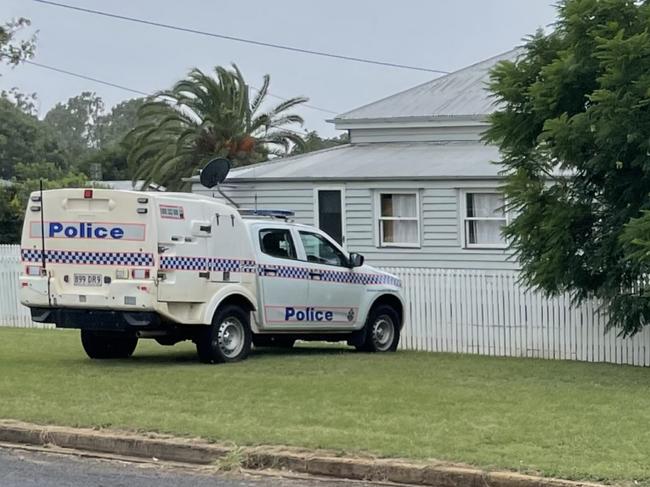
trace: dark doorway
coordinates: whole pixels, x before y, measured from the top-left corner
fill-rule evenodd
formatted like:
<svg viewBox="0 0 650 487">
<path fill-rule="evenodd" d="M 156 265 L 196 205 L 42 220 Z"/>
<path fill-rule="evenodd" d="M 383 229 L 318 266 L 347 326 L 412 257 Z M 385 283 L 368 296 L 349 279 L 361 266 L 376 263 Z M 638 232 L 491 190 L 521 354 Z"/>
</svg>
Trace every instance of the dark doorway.
<svg viewBox="0 0 650 487">
<path fill-rule="evenodd" d="M 318 190 L 318 227 L 325 232 L 337 242 L 343 246 L 344 241 L 342 219 L 342 203 L 341 190 Z"/>
</svg>

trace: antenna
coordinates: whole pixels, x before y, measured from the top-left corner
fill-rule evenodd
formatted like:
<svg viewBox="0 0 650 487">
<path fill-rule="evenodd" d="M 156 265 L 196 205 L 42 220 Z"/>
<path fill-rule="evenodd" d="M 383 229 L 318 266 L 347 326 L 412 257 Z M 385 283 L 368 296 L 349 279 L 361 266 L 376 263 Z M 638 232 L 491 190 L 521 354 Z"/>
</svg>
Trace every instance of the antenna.
<svg viewBox="0 0 650 487">
<path fill-rule="evenodd" d="M 47 280 L 48 305 L 51 306 L 50 280 L 47 272 L 46 263 L 45 233 L 44 227 L 44 210 L 43 187 L 43 181 L 41 178 L 39 181 L 40 211 L 41 241 L 41 257 L 43 272 Z"/>
</svg>

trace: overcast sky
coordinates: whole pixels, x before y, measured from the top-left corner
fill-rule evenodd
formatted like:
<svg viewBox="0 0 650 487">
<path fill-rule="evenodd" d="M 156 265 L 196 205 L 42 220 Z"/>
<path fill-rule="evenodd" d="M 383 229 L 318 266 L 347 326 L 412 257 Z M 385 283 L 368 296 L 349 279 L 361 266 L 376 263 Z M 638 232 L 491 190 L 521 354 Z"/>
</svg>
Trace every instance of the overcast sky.
<svg viewBox="0 0 650 487">
<path fill-rule="evenodd" d="M 207 31 L 314 50 L 451 71 L 511 49 L 520 43 L 523 37 L 554 22 L 555 10 L 550 0 L 334 0 L 323 1 L 295 0 L 182 0 L 56 0 L 63 3 Z M 251 86 L 259 85 L 265 72 L 271 75 L 270 92 L 285 97 L 307 95 L 313 105 L 341 113 L 434 78 L 435 74 L 344 61 L 250 45 L 116 20 L 41 4 L 28 0 L 0 0 L 0 22 L 19 16 L 28 17 L 39 32 L 37 50 L 34 61 L 122 85 L 148 93 L 169 87 L 195 66 L 207 70 L 216 65 L 237 63 Z M 136 95 L 124 91 L 26 65 L 14 69 L 0 68 L 0 87 L 7 89 L 15 86 L 26 92 L 38 92 L 41 116 L 56 103 L 84 91 L 95 91 L 109 106 Z M 332 114 L 302 108 L 306 128 L 330 136 L 335 134 L 333 126 L 325 122 Z"/>
</svg>

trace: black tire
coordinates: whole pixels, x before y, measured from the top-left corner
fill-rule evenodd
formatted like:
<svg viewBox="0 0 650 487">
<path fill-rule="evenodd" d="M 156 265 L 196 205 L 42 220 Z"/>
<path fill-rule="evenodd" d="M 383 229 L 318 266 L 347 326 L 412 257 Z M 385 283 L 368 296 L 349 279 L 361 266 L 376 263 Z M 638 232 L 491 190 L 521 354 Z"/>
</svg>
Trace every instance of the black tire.
<svg viewBox="0 0 650 487">
<path fill-rule="evenodd" d="M 252 336 L 250 328 L 250 313 L 235 305 L 226 305 L 215 312 L 212 324 L 200 332 L 196 340 L 197 353 L 201 362 L 206 363 L 224 363 L 240 361 L 246 359 L 251 350 Z"/>
<path fill-rule="evenodd" d="M 92 359 L 120 359 L 129 358 L 133 353 L 138 343 L 138 339 L 134 333 L 126 332 L 108 332 L 89 330 L 81 330 L 81 339 L 82 345 L 87 355 Z"/>
<path fill-rule="evenodd" d="M 385 305 L 380 305 L 372 308 L 368 316 L 364 329 L 364 340 L 360 345 L 356 346 L 357 350 L 367 352 L 392 352 L 396 351 L 400 339 L 401 325 L 398 314 L 391 306 Z"/>
<path fill-rule="evenodd" d="M 296 339 L 292 337 L 277 336 L 253 335 L 253 343 L 255 347 L 266 347 L 282 349 L 292 349 L 295 343 Z"/>
</svg>

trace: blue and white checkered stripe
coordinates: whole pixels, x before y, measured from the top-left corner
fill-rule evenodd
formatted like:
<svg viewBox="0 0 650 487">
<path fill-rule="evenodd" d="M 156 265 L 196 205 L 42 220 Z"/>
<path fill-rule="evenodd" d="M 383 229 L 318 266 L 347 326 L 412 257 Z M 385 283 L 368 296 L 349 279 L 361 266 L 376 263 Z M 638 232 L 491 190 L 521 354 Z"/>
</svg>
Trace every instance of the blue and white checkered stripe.
<svg viewBox="0 0 650 487">
<path fill-rule="evenodd" d="M 271 265 L 258 265 L 258 273 L 260 276 L 275 277 L 297 279 L 310 279 L 309 273 L 310 269 L 303 267 Z M 272 274 L 267 271 L 276 271 Z"/>
<path fill-rule="evenodd" d="M 213 258 L 209 260 L 210 271 L 248 272 L 255 272 L 255 261 L 251 260 L 225 259 Z"/>
<path fill-rule="evenodd" d="M 372 285 L 386 284 L 398 287 L 402 287 L 400 280 L 388 275 L 382 274 L 376 274 L 356 273 L 337 271 L 323 271 L 321 279 L 323 281 L 327 281 L 344 283 L 349 284 Z"/>
<path fill-rule="evenodd" d="M 58 250 L 46 250 L 45 253 L 46 262 L 54 264 L 73 264 L 96 265 L 112 265 L 146 267 L 150 267 L 154 265 L 154 261 L 153 254 L 149 253 L 133 252 L 100 252 L 80 251 Z M 42 262 L 42 254 L 41 250 L 35 249 L 21 249 L 21 257 L 24 262 Z"/>
<path fill-rule="evenodd" d="M 161 256 L 160 265 L 161 270 L 180 270 L 203 271 L 219 271 L 242 272 L 255 272 L 255 262 L 251 260 L 228 259 L 205 257 L 169 256 Z"/>
<path fill-rule="evenodd" d="M 160 270 L 191 270 L 202 271 L 207 270 L 207 263 L 208 259 L 204 257 L 169 256 L 162 256 L 160 260 Z"/>
<path fill-rule="evenodd" d="M 261 276 L 276 278 L 303 279 L 311 280 L 310 271 L 316 271 L 321 273 L 320 281 L 347 284 L 370 285 L 386 285 L 401 287 L 401 281 L 394 277 L 383 274 L 374 274 L 314 269 L 304 267 L 276 265 L 256 265 L 255 261 L 249 260 L 227 259 L 204 257 L 162 256 L 160 263 L 161 270 L 217 271 L 244 272 L 256 272 Z"/>
</svg>

